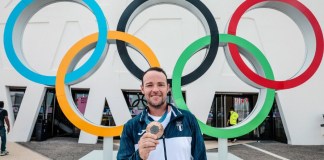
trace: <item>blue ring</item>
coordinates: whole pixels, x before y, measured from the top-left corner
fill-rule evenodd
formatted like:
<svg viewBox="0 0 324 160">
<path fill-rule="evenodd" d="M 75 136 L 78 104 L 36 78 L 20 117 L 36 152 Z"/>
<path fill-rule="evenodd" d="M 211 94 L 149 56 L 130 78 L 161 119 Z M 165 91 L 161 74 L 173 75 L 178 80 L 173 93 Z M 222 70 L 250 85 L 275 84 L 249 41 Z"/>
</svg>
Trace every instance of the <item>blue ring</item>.
<svg viewBox="0 0 324 160">
<path fill-rule="evenodd" d="M 22 14 L 23 11 L 31 5 L 36 1 L 30 0 L 21 0 L 18 4 L 13 10 L 10 15 L 6 24 L 4 32 L 4 45 L 7 57 L 12 65 L 21 75 L 30 80 L 37 83 L 47 85 L 54 86 L 55 84 L 56 76 L 52 76 L 42 75 L 35 72 L 26 67 L 21 61 L 18 57 L 13 44 L 13 36 L 14 28 L 16 24 L 17 20 Z M 92 11 L 95 16 L 97 20 L 99 33 L 98 37 L 98 41 L 95 49 L 93 53 L 90 57 L 87 62 L 86 62 L 80 67 L 74 71 L 67 74 L 65 81 L 68 84 L 73 82 L 81 78 L 87 74 L 91 70 L 92 70 L 99 61 L 101 57 L 105 54 L 104 52 L 106 48 L 107 42 L 108 25 L 107 25 L 105 16 L 98 4 L 93 0 L 83 0 L 84 4 Z M 75 1 L 71 2 L 79 3 Z M 56 3 L 55 1 L 51 3 Z"/>
</svg>

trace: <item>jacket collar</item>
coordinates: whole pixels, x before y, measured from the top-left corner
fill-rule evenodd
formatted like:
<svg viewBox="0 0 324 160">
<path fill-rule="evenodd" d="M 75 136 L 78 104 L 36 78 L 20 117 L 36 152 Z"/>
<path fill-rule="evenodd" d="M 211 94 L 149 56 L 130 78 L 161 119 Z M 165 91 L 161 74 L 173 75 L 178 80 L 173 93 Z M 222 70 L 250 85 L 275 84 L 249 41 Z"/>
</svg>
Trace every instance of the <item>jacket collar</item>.
<svg viewBox="0 0 324 160">
<path fill-rule="evenodd" d="M 169 103 L 166 105 L 171 106 L 171 117 L 170 121 L 171 121 L 180 117 L 183 117 L 183 115 L 181 111 L 176 107 L 173 105 Z M 141 113 L 139 121 L 142 123 L 146 121 L 145 120 L 148 115 L 148 108 L 147 108 Z"/>
</svg>

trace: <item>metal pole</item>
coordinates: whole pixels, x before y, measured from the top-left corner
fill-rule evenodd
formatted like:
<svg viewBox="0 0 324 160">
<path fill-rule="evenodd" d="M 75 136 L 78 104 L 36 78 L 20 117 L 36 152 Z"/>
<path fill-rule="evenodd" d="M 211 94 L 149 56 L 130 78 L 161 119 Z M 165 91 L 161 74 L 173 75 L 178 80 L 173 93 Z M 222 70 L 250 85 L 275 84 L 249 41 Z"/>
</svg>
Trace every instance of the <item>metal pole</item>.
<svg viewBox="0 0 324 160">
<path fill-rule="evenodd" d="M 227 112 L 227 105 L 226 100 L 227 102 L 226 97 L 226 95 L 224 95 L 223 105 L 224 109 L 224 119 L 223 117 L 224 121 L 224 127 L 227 127 L 227 115 L 228 117 Z"/>
<path fill-rule="evenodd" d="M 103 146 L 103 160 L 112 160 L 113 158 L 113 137 L 104 137 Z"/>
<path fill-rule="evenodd" d="M 228 139 L 224 139 L 220 138 L 218 140 L 218 159 L 221 160 L 227 160 L 228 158 Z"/>
</svg>

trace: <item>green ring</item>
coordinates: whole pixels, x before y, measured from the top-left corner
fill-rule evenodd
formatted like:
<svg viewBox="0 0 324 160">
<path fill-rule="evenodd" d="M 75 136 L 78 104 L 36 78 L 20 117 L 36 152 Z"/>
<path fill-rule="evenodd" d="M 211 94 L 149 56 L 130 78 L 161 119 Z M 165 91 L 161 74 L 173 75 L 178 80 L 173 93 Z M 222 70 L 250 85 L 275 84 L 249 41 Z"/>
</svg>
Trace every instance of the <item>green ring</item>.
<svg viewBox="0 0 324 160">
<path fill-rule="evenodd" d="M 246 134 L 253 130 L 261 124 L 265 119 L 268 115 L 272 107 L 275 95 L 275 90 L 266 88 L 260 88 L 260 90 L 257 103 L 253 110 L 248 117 L 241 122 L 234 126 L 222 128 L 217 128 L 207 125 L 198 119 L 199 126 L 204 134 L 214 137 L 223 138 L 231 138 L 241 136 Z M 172 93 L 175 103 L 179 108 L 190 111 L 189 110 L 186 104 L 182 95 L 181 86 L 181 78 L 185 64 L 195 53 L 210 44 L 210 36 L 206 36 L 199 39 L 194 42 L 185 49 L 179 58 L 176 64 L 173 72 L 172 81 Z M 240 51 L 250 55 L 245 57 L 251 62 L 255 62 L 259 64 L 253 64 L 257 72 L 263 76 L 269 79 L 273 80 L 274 76 L 271 68 L 269 63 L 266 58 L 258 48 L 251 43 L 244 39 L 237 36 L 226 34 L 220 34 L 220 41 L 221 45 L 224 44 L 231 43 L 235 44 L 239 47 Z M 260 103 L 261 99 L 264 103 Z M 253 57 L 252 60 L 249 58 Z M 256 86 L 253 87 L 257 88 Z"/>
</svg>

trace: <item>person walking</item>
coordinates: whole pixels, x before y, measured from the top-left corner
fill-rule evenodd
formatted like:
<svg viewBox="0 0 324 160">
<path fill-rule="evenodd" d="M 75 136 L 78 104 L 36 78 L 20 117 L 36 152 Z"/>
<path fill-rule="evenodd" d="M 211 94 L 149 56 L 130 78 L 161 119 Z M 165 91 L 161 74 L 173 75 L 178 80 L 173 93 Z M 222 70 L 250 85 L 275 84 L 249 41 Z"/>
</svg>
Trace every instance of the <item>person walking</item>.
<svg viewBox="0 0 324 160">
<path fill-rule="evenodd" d="M 235 112 L 233 107 L 231 107 L 230 110 L 228 117 L 227 125 L 229 126 L 233 126 L 237 124 L 239 116 L 237 112 Z M 236 138 L 232 138 L 234 139 L 228 139 L 232 142 L 234 143 L 238 140 Z"/>
<path fill-rule="evenodd" d="M 4 156 L 10 153 L 6 150 L 6 130 L 4 122 L 5 124 L 6 122 L 8 134 L 10 131 L 10 125 L 8 117 L 8 113 L 4 108 L 3 110 L 4 106 L 4 102 L 2 101 L 0 101 L 0 129 L 1 145 L 1 149 L 0 156 Z"/>
</svg>

